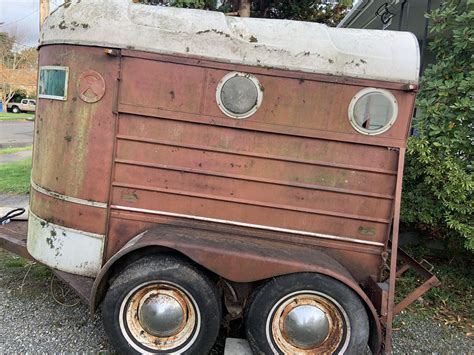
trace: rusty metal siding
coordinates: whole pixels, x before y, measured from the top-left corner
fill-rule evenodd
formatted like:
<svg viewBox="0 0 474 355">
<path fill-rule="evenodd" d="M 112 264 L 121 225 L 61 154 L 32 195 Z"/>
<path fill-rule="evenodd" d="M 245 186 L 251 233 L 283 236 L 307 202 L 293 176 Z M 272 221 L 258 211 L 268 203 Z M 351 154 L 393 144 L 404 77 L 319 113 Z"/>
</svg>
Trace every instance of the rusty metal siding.
<svg viewBox="0 0 474 355">
<path fill-rule="evenodd" d="M 319 76 L 299 78 L 294 73 L 253 68 L 218 63 L 218 69 L 211 63 L 177 58 L 175 63 L 168 57 L 124 51 L 120 92 L 118 99 L 119 119 L 111 200 L 111 220 L 106 254 L 109 259 L 133 234 L 155 223 L 192 224 L 216 227 L 216 221 L 230 221 L 237 229 L 246 224 L 281 229 L 264 235 L 268 239 L 278 239 L 283 232 L 286 242 L 322 246 L 353 270 L 360 280 L 378 274 L 392 216 L 397 169 L 398 153 L 393 147 L 404 146 L 410 122 L 413 94 L 394 89 L 392 82 L 386 85 L 398 100 L 400 111 L 397 121 L 391 129 L 376 137 L 363 136 L 353 129 L 347 117 L 347 108 L 353 95 L 366 86 L 385 87 L 383 82 L 356 81 L 345 85 L 332 79 Z M 215 102 L 215 91 L 220 78 L 234 70 L 254 73 L 262 84 L 264 95 L 262 106 L 253 116 L 243 120 L 234 120 L 223 115 Z M 340 237 L 345 240 L 330 240 L 311 235 L 311 233 Z M 288 230 L 300 232 L 293 235 Z"/>
<path fill-rule="evenodd" d="M 249 241 L 249 245 L 258 240 L 271 248 L 274 242 L 280 245 L 288 245 L 289 250 L 292 246 L 299 250 L 308 248 L 321 251 L 339 261 L 360 284 L 365 284 L 368 275 L 376 276 L 380 266 L 380 259 L 381 247 L 368 245 L 361 245 L 340 241 L 328 240 L 255 229 L 202 222 L 195 222 L 184 219 L 113 210 L 111 213 L 109 235 L 117 238 L 109 238 L 107 246 L 107 259 L 111 258 L 121 249 L 123 239 L 119 236 L 136 235 L 146 230 L 151 230 L 157 225 L 168 224 L 182 226 L 195 229 L 203 229 L 219 233 L 222 237 L 222 246 L 232 236 L 237 235 Z M 231 264 L 234 269 L 233 276 L 240 280 L 251 278 L 249 273 L 243 274 L 239 263 Z M 266 272 L 276 274 L 276 269 L 268 267 L 258 271 L 259 276 Z M 176 244 L 182 243 L 182 240 L 177 240 Z M 255 271 L 252 276 L 257 276 Z M 230 268 L 229 265 L 222 268 Z M 244 254 L 240 257 L 245 258 Z"/>
<path fill-rule="evenodd" d="M 44 188 L 65 195 L 83 199 L 104 202 L 108 200 L 114 137 L 115 117 L 111 110 L 114 100 L 114 93 L 118 69 L 118 59 L 104 55 L 103 49 L 68 45 L 52 45 L 40 47 L 39 66 L 58 65 L 69 67 L 68 100 L 62 101 L 40 98 L 38 102 L 35 127 L 32 178 L 35 183 Z M 85 103 L 77 96 L 76 87 L 79 76 L 87 70 L 95 70 L 103 76 L 106 86 L 105 96 L 97 103 Z"/>
<path fill-rule="evenodd" d="M 105 235 L 107 231 L 108 204 L 112 169 L 116 117 L 111 110 L 114 103 L 119 64 L 119 59 L 105 55 L 103 49 L 70 45 L 46 45 L 39 49 L 39 66 L 68 66 L 69 72 L 67 91 L 67 100 L 63 101 L 42 98 L 38 100 L 35 124 L 30 209 L 44 224 L 51 223 L 61 227 L 66 227 L 84 234 Z M 83 102 L 76 88 L 82 75 L 93 70 L 101 75 L 104 80 L 105 86 L 105 95 L 97 102 Z M 32 229 L 28 238 L 31 245 L 37 245 L 48 237 L 40 230 L 36 235 Z M 97 267 L 101 267 L 100 249 L 92 251 L 100 258 L 94 262 Z M 56 260 L 52 265 L 59 268 L 64 267 L 62 260 Z M 86 255 L 89 251 L 85 245 L 82 254 Z M 70 239 L 69 243 L 80 243 Z M 44 252 L 37 250 L 40 255 Z M 77 274 L 82 271 L 74 270 Z"/>
<path fill-rule="evenodd" d="M 77 204 L 52 197 L 32 189 L 30 193 L 30 209 L 36 214 L 41 216 L 41 218 L 53 223 L 70 228 L 92 233 L 105 235 L 106 231 L 107 210 L 104 208 L 99 208 Z"/>
</svg>

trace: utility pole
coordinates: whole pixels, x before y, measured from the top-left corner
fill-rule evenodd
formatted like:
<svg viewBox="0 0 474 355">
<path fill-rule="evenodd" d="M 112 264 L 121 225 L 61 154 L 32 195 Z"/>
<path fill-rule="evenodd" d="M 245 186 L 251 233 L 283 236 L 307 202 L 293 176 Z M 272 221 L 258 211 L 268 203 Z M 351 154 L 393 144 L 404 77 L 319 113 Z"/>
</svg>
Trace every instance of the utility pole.
<svg viewBox="0 0 474 355">
<path fill-rule="evenodd" d="M 42 26 L 47 16 L 49 15 L 50 11 L 49 0 L 40 0 L 40 2 L 39 6 L 40 6 L 39 12 L 40 14 L 39 19 L 40 23 L 39 21 L 40 32 L 42 27 Z"/>
</svg>

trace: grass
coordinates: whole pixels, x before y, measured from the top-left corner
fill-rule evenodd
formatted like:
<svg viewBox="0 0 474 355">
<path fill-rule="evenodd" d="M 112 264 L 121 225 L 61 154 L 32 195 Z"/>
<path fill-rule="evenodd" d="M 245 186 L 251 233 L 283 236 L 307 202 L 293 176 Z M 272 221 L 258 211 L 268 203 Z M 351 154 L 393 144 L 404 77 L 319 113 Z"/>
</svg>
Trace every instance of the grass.
<svg viewBox="0 0 474 355">
<path fill-rule="evenodd" d="M 23 151 L 31 150 L 32 149 L 32 145 L 24 147 L 10 148 L 0 149 L 0 155 L 11 154 L 18 152 Z"/>
<path fill-rule="evenodd" d="M 0 115 L 0 121 L 8 121 L 23 120 L 29 118 L 33 118 L 34 116 L 34 114 L 30 113 L 16 113 L 18 114 L 6 112 L 1 112 Z"/>
<path fill-rule="evenodd" d="M 447 250 L 446 256 L 427 256 L 423 250 L 417 249 L 410 251 L 410 254 L 416 256 L 416 259 L 426 258 L 434 267 L 433 271 L 441 282 L 440 286 L 431 289 L 415 302 L 407 308 L 419 317 L 426 318 L 435 319 L 447 325 L 455 326 L 464 332 L 468 336 L 473 337 L 474 335 L 474 260 L 472 253 L 467 251 L 451 251 Z M 402 297 L 421 284 L 422 281 L 418 275 L 410 270 L 397 280 L 397 301 L 400 301 Z"/>
<path fill-rule="evenodd" d="M 4 263 L 5 266 L 9 268 L 17 268 L 24 267 L 26 266 L 28 262 L 26 259 L 19 257 L 14 257 L 10 259 L 7 259 Z"/>
<path fill-rule="evenodd" d="M 27 272 L 37 281 L 42 281 L 49 280 L 52 274 L 51 269 L 41 264 L 23 258 L 2 250 L 0 248 L 0 273 L 2 270 L 21 271 Z"/>
<path fill-rule="evenodd" d="M 5 193 L 16 193 L 23 194 L 28 193 L 30 185 L 30 180 L 32 159 L 30 158 L 24 160 L 12 162 L 13 163 L 0 164 L 0 192 Z"/>
</svg>

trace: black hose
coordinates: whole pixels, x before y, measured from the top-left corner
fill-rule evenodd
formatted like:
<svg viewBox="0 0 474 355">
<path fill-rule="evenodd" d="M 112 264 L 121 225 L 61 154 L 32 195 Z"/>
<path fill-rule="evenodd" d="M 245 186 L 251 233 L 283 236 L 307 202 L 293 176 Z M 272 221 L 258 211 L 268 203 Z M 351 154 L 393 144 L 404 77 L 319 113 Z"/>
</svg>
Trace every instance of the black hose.
<svg viewBox="0 0 474 355">
<path fill-rule="evenodd" d="M 25 212 L 25 209 L 23 208 L 18 208 L 11 210 L 6 214 L 2 217 L 0 217 L 0 225 L 4 225 L 8 223 L 15 217 L 17 217 L 21 215 Z"/>
</svg>

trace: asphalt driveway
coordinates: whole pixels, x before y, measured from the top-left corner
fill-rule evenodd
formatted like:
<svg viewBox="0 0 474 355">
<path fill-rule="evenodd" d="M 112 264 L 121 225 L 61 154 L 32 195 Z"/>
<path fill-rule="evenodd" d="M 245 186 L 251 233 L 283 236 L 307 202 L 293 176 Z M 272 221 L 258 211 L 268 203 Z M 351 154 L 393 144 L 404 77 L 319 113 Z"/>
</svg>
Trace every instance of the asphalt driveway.
<svg viewBox="0 0 474 355">
<path fill-rule="evenodd" d="M 30 121 L 0 121 L 0 148 L 19 147 L 27 146 L 32 144 L 33 140 L 34 122 Z"/>
</svg>

